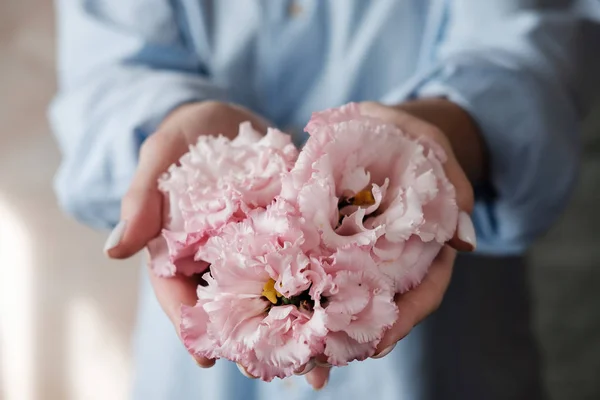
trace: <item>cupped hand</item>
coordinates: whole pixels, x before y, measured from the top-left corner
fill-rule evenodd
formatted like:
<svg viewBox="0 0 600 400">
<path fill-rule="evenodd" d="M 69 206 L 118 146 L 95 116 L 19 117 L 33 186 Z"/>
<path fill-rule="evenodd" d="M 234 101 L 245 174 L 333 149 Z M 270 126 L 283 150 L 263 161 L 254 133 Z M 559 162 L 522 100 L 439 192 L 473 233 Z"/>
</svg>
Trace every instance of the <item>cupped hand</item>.
<svg viewBox="0 0 600 400">
<path fill-rule="evenodd" d="M 177 162 L 202 135 L 216 135 L 221 134 L 231 139 L 237 135 L 240 123 L 249 121 L 256 130 L 266 132 L 267 122 L 242 107 L 211 101 L 182 105 L 169 114 L 154 134 L 147 138 L 140 149 L 138 167 L 130 186 L 122 201 L 121 210 L 121 220 L 107 241 L 105 252 L 110 258 L 119 259 L 128 258 L 143 249 L 149 241 L 159 234 L 164 224 L 163 196 L 157 185 L 158 178 L 173 164 Z M 197 302 L 196 292 L 197 282 L 192 278 L 177 276 L 170 278 L 161 278 L 150 272 L 151 282 L 158 300 L 163 309 L 174 325 L 179 335 L 180 313 L 181 305 L 193 305 Z M 214 360 L 197 357 L 196 361 L 200 366 L 207 367 L 214 364 Z"/>
<path fill-rule="evenodd" d="M 460 135 L 478 134 L 474 125 L 463 110 L 445 100 L 435 99 L 430 101 L 412 103 L 395 107 L 385 106 L 379 103 L 367 102 L 360 105 L 362 113 L 396 125 L 403 131 L 436 143 L 444 149 L 448 158 L 444 166 L 446 175 L 456 189 L 456 199 L 460 211 L 456 233 L 453 239 L 444 246 L 430 267 L 428 273 L 419 286 L 401 295 L 397 295 L 395 300 L 398 308 L 398 320 L 386 333 L 378 346 L 376 354 L 373 358 L 382 358 L 393 349 L 397 342 L 407 336 L 414 327 L 439 307 L 450 282 L 456 251 L 473 251 L 476 245 L 475 233 L 470 217 L 474 202 L 472 186 L 464 169 L 469 170 L 469 176 L 479 176 L 483 157 L 481 140 L 476 137 L 469 141 L 471 148 L 461 147 L 464 136 L 459 139 L 451 136 L 456 128 Z M 316 389 L 324 388 L 329 378 L 330 367 L 322 362 L 317 362 L 317 366 L 306 373 L 306 380 Z M 444 123 L 449 123 L 447 132 L 439 128 L 445 128 L 444 124 L 433 124 L 426 120 L 428 115 L 435 115 L 436 119 L 445 114 Z M 461 164 L 457 158 L 457 154 L 461 154 Z"/>
</svg>

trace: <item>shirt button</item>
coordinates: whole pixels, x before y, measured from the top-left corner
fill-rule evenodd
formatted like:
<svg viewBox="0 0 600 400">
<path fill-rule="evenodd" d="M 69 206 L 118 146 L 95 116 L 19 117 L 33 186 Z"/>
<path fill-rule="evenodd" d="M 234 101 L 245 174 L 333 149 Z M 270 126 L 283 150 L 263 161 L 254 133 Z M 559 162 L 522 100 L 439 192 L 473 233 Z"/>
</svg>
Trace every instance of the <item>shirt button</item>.
<svg viewBox="0 0 600 400">
<path fill-rule="evenodd" d="M 288 8 L 288 13 L 290 17 L 297 17 L 302 14 L 304 8 L 300 5 L 298 0 L 292 0 L 289 5 Z"/>
</svg>

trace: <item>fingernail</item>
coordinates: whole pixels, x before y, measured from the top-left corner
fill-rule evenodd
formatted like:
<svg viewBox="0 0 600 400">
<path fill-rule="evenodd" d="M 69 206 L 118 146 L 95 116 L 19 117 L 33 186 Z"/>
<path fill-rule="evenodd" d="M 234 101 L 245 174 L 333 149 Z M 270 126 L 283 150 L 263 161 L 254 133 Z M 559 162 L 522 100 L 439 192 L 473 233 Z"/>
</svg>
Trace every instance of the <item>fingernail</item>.
<svg viewBox="0 0 600 400">
<path fill-rule="evenodd" d="M 303 368 L 300 370 L 295 372 L 295 375 L 301 376 L 306 374 L 315 368 L 316 364 L 313 358 L 307 363 L 305 364 L 304 368 Z"/>
<path fill-rule="evenodd" d="M 371 358 L 374 359 L 379 359 L 384 357 L 387 355 L 395 348 L 396 344 L 395 342 L 393 345 L 389 346 L 379 353 L 372 356 Z"/>
<path fill-rule="evenodd" d="M 474 226 L 471 217 L 465 211 L 461 211 L 459 215 L 458 228 L 458 238 L 462 241 L 472 246 L 473 250 L 476 248 L 476 236 Z"/>
<path fill-rule="evenodd" d="M 330 363 L 326 362 L 320 361 L 317 359 L 313 360 L 315 361 L 316 366 L 327 368 L 331 368 L 333 366 Z"/>
<path fill-rule="evenodd" d="M 250 379 L 255 379 L 257 378 L 253 376 L 247 372 L 247 371 L 241 364 L 237 363 L 236 364 L 240 372 L 245 376 Z"/>
<path fill-rule="evenodd" d="M 127 224 L 127 220 L 121 220 L 114 228 L 111 232 L 107 239 L 105 243 L 104 250 L 105 253 L 117 246 L 120 242 L 125 231 Z"/>
<path fill-rule="evenodd" d="M 320 388 L 315 388 L 315 391 L 320 391 L 322 390 L 327 386 L 329 378 L 326 378 L 323 384 Z"/>
</svg>

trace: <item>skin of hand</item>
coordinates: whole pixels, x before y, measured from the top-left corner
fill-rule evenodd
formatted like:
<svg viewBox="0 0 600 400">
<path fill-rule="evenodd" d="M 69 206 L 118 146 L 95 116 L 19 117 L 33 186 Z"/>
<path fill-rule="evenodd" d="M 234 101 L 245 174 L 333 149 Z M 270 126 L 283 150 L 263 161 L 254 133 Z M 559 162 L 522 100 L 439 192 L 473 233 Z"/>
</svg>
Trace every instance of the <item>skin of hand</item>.
<svg viewBox="0 0 600 400">
<path fill-rule="evenodd" d="M 122 201 L 121 220 L 124 227 L 116 244 L 105 251 L 108 256 L 115 259 L 128 258 L 144 248 L 149 240 L 157 236 L 162 228 L 164 215 L 163 198 L 157 186 L 157 179 L 194 144 L 199 136 L 221 134 L 233 140 L 241 122 L 250 121 L 255 129 L 264 133 L 269 123 L 262 118 L 241 107 L 218 102 L 208 101 L 183 105 L 171 112 L 154 134 L 145 141 L 140 150 L 138 167 L 128 191 Z M 433 139 L 445 149 L 448 155 L 448 161 L 445 165 L 446 174 L 457 190 L 457 201 L 460 209 L 468 214 L 473 210 L 473 195 L 471 182 L 482 178 L 484 169 L 484 149 L 476 126 L 464 111 L 454 104 L 442 99 L 425 99 L 390 107 L 371 102 L 361 103 L 360 108 L 363 113 L 395 124 L 406 131 Z M 439 306 L 450 280 L 456 250 L 471 251 L 474 247 L 474 232 L 467 242 L 457 234 L 442 250 L 431 266 L 428 274 L 420 285 L 409 292 L 397 297 L 396 301 L 402 317 L 385 335 L 378 347 L 378 356 L 383 357 L 394 344 L 408 334 L 411 329 Z M 150 272 L 151 283 L 159 302 L 179 333 L 180 313 L 181 305 L 195 305 L 197 281 L 186 277 L 160 278 Z M 325 386 L 329 377 L 330 368 L 325 366 L 303 369 L 307 380 L 317 391 Z M 196 356 L 197 365 L 205 368 L 214 365 L 215 361 Z M 248 373 L 241 368 L 243 374 L 250 377 Z"/>
</svg>

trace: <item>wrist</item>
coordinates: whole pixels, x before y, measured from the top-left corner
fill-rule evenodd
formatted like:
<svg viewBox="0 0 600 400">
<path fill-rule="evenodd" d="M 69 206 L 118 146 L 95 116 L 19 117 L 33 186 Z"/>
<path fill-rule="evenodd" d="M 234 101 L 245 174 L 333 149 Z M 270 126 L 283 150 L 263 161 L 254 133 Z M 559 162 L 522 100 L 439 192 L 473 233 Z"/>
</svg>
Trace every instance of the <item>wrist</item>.
<svg viewBox="0 0 600 400">
<path fill-rule="evenodd" d="M 435 126 L 442 131 L 448 139 L 458 161 L 473 185 L 479 183 L 487 178 L 487 153 L 483 139 L 478 126 L 468 112 L 454 103 L 442 98 L 424 98 L 406 102 L 398 105 L 398 108 Z"/>
</svg>

